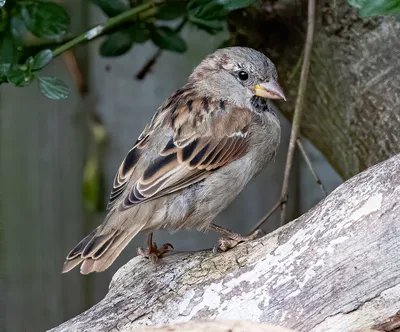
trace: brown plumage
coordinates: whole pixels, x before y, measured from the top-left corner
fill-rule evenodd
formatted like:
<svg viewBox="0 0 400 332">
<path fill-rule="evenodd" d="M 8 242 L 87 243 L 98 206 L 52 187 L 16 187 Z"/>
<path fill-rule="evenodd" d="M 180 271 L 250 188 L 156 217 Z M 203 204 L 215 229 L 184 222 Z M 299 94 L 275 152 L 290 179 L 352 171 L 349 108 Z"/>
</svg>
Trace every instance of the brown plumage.
<svg viewBox="0 0 400 332">
<path fill-rule="evenodd" d="M 173 231 L 184 228 L 210 229 L 222 231 L 211 223 L 215 216 L 235 198 L 251 178 L 275 155 L 280 136 L 280 125 L 265 98 L 285 98 L 278 84 L 275 68 L 270 60 L 260 53 L 251 49 L 236 47 L 219 50 L 205 59 L 193 72 L 185 86 L 174 93 L 161 105 L 120 166 L 114 180 L 109 202 L 107 207 L 109 211 L 104 222 L 78 244 L 68 255 L 62 271 L 67 272 L 82 262 L 81 273 L 85 274 L 96 271 L 102 271 L 108 268 L 133 237 L 140 231 L 151 232 L 162 227 Z M 146 256 L 162 254 L 153 245 L 150 238 Z M 247 239 L 226 231 L 222 232 L 237 242 Z"/>
</svg>

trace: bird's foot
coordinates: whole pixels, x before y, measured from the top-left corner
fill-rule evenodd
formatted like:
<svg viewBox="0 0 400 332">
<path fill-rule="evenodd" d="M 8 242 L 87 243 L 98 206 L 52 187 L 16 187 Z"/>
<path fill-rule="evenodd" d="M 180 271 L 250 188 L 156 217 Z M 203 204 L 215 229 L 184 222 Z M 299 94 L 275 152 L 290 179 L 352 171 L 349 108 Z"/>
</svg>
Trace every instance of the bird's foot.
<svg viewBox="0 0 400 332">
<path fill-rule="evenodd" d="M 213 251 L 215 254 L 219 250 L 224 252 L 235 247 L 240 243 L 251 241 L 256 239 L 262 236 L 263 235 L 263 231 L 259 229 L 252 234 L 248 236 L 243 236 L 239 234 L 235 233 L 228 234 L 230 235 L 229 236 L 220 238 L 218 239 L 218 243 L 214 246 Z"/>
<path fill-rule="evenodd" d="M 148 259 L 154 263 L 157 262 L 160 257 L 167 252 L 175 248 L 169 243 L 167 243 L 158 248 L 155 242 L 153 242 L 151 246 L 145 249 L 141 248 L 137 248 L 137 253 L 138 255 Z"/>
</svg>

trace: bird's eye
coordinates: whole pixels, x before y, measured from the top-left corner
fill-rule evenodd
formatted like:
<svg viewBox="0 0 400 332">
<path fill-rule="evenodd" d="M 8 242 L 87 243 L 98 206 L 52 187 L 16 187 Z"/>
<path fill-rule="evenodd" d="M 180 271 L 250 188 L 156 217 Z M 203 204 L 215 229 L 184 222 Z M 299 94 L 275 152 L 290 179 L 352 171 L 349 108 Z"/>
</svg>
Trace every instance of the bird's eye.
<svg viewBox="0 0 400 332">
<path fill-rule="evenodd" d="M 240 71 L 238 74 L 239 79 L 243 81 L 247 80 L 248 78 L 248 73 L 244 71 Z"/>
</svg>

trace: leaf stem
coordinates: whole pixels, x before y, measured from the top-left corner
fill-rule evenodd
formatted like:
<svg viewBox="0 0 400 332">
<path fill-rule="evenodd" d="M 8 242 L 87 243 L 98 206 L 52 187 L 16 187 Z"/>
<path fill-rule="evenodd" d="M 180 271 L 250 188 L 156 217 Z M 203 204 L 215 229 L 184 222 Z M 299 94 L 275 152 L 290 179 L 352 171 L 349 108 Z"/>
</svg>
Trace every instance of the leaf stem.
<svg viewBox="0 0 400 332">
<path fill-rule="evenodd" d="M 138 72 L 136 75 L 136 79 L 139 80 L 143 80 L 147 74 L 151 71 L 156 62 L 163 52 L 163 50 L 159 48 L 155 53 L 145 64 Z M 180 32 L 188 21 L 187 17 L 184 17 L 180 24 L 173 30 L 177 33 L 179 33 Z"/>
<path fill-rule="evenodd" d="M 111 29 L 125 22 L 131 18 L 150 9 L 155 5 L 163 2 L 165 0 L 153 0 L 133 8 L 122 13 L 116 16 L 110 18 L 104 23 L 96 26 L 82 34 L 60 46 L 53 50 L 53 58 L 59 55 L 73 47 L 84 42 L 89 41 L 100 36 Z"/>
</svg>

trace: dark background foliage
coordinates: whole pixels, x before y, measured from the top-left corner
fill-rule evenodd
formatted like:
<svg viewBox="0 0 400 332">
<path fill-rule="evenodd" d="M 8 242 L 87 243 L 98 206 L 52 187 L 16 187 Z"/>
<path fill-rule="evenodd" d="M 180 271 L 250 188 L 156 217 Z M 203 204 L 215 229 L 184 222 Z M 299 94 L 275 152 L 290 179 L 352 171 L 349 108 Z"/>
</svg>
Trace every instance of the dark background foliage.
<svg viewBox="0 0 400 332">
<path fill-rule="evenodd" d="M 181 53 L 186 52 L 186 43 L 180 35 L 182 27 L 188 23 L 211 34 L 216 34 L 224 29 L 226 16 L 232 11 L 241 9 L 253 5 L 257 5 L 257 0 L 193 0 L 187 1 L 169 0 L 135 1 L 121 0 L 91 0 L 92 4 L 101 8 L 110 19 L 96 30 L 91 30 L 77 37 L 71 36 L 68 32 L 70 17 L 66 11 L 61 5 L 51 2 L 35 0 L 0 0 L 0 83 L 9 83 L 19 87 L 23 87 L 36 80 L 42 93 L 51 99 L 66 99 L 69 93 L 69 88 L 59 79 L 52 77 L 41 77 L 40 72 L 55 56 L 72 47 L 102 35 L 106 35 L 99 48 L 100 54 L 105 57 L 119 56 L 129 51 L 133 46 L 150 40 L 161 49 Z M 360 9 L 360 15 L 365 17 L 377 15 L 400 15 L 400 0 L 349 0 L 350 4 Z M 165 21 L 181 20 L 175 29 L 165 25 Z M 30 44 L 26 42 L 30 35 L 36 36 L 35 42 Z M 230 45 L 228 40 L 222 46 Z M 42 50 L 35 53 L 38 49 Z"/>
</svg>

